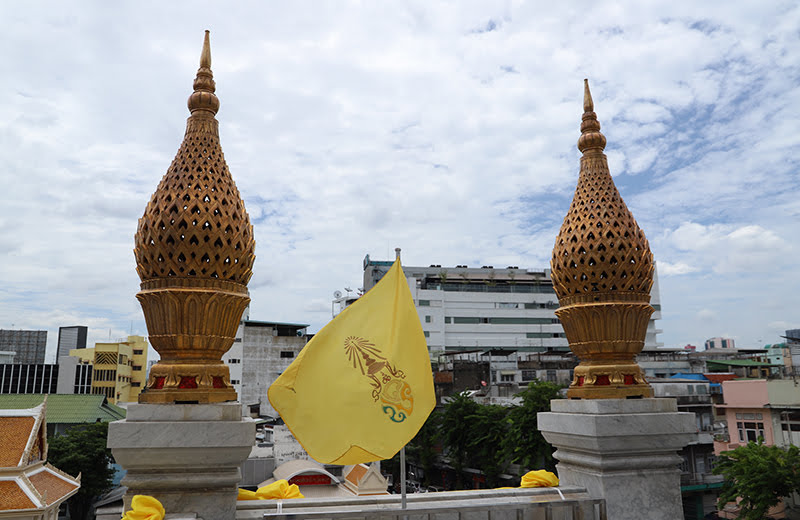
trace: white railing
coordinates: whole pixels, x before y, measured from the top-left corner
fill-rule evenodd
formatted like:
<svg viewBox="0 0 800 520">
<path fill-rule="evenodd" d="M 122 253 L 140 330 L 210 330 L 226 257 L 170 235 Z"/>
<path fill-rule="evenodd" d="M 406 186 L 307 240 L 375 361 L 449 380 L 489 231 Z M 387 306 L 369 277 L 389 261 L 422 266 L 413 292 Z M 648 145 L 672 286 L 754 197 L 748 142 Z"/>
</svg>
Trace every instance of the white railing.
<svg viewBox="0 0 800 520">
<path fill-rule="evenodd" d="M 605 501 L 601 499 L 592 499 L 582 488 L 562 487 L 560 495 L 555 488 L 481 490 L 416 494 L 408 495 L 407 509 L 400 509 L 400 495 L 389 495 L 365 497 L 289 500 L 278 504 L 274 501 L 254 501 L 238 502 L 236 520 L 254 519 L 265 520 L 370 519 L 421 520 L 607 520 Z"/>
</svg>

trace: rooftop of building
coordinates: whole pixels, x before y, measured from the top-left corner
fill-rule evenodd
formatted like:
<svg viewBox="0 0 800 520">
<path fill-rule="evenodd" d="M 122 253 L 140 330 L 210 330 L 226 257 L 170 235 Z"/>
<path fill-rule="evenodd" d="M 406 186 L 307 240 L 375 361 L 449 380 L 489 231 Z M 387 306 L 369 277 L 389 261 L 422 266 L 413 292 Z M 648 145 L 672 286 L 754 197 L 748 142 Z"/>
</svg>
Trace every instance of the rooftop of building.
<svg viewBox="0 0 800 520">
<path fill-rule="evenodd" d="M 0 399 L 0 409 L 25 409 L 39 406 L 47 396 L 46 421 L 51 424 L 76 424 L 99 421 L 106 422 L 114 421 L 125 418 L 126 414 L 124 409 L 108 402 L 105 396 L 86 394 L 1 394 Z"/>
</svg>

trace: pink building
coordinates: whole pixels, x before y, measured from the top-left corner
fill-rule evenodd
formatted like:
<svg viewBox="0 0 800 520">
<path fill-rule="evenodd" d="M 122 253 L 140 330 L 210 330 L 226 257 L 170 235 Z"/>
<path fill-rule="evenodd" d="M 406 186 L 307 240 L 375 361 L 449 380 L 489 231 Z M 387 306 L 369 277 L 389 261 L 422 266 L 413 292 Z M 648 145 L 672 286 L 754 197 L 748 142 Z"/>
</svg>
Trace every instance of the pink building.
<svg viewBox="0 0 800 520">
<path fill-rule="evenodd" d="M 719 415 L 724 415 L 727 423 L 728 433 L 726 438 L 718 437 L 714 443 L 714 453 L 718 456 L 721 452 L 731 450 L 762 438 L 767 445 L 786 446 L 790 444 L 800 446 L 800 386 L 793 380 L 746 379 L 722 381 L 723 403 L 716 405 Z M 798 507 L 800 504 L 793 503 L 793 498 L 789 498 L 786 503 L 774 508 L 775 518 L 783 518 L 782 513 L 786 506 Z M 722 518 L 736 518 L 736 506 L 730 503 L 720 514 Z"/>
<path fill-rule="evenodd" d="M 715 337 L 709 339 L 705 341 L 705 350 L 714 349 L 735 349 L 735 343 L 734 339 L 730 338 Z"/>
</svg>

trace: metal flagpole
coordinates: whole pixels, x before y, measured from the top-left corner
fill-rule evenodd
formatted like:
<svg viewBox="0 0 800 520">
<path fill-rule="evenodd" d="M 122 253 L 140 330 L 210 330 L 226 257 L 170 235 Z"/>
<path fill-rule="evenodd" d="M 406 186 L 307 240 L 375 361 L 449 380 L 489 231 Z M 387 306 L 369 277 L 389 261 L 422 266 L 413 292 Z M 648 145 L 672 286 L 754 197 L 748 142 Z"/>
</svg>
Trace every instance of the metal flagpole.
<svg viewBox="0 0 800 520">
<path fill-rule="evenodd" d="M 405 445 L 400 451 L 400 462 L 401 468 L 400 472 L 401 484 L 401 509 L 406 509 L 407 507 L 406 501 L 407 497 L 406 482 L 406 470 L 405 449 Z"/>
</svg>

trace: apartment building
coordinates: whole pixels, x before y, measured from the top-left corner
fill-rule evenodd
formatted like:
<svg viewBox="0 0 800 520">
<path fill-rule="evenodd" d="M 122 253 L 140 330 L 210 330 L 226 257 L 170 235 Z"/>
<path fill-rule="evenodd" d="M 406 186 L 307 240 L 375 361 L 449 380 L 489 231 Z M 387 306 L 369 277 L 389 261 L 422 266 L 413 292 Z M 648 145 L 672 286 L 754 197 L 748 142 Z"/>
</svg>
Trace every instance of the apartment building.
<svg viewBox="0 0 800 520">
<path fill-rule="evenodd" d="M 93 348 L 80 348 L 71 350 L 69 355 L 80 359 L 80 364 L 92 365 L 91 386 L 91 393 L 105 396 L 113 404 L 121 402 L 137 402 L 139 395 L 146 383 L 146 374 L 148 347 L 145 337 L 140 336 L 128 336 L 126 340 L 115 342 L 97 342 Z"/>
</svg>

